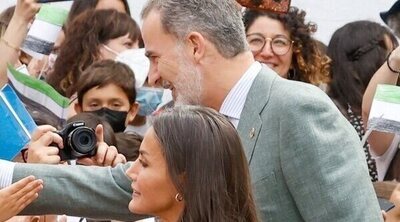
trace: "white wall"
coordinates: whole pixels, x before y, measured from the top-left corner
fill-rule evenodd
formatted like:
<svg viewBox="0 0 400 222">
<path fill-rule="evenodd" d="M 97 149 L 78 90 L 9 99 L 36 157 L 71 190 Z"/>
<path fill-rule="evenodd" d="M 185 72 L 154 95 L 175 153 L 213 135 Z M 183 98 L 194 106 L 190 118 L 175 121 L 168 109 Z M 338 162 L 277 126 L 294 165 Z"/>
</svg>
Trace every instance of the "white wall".
<svg viewBox="0 0 400 222">
<path fill-rule="evenodd" d="M 365 19 L 383 23 L 379 16 L 379 12 L 388 10 L 396 0 L 292 0 L 292 5 L 296 6 L 307 11 L 307 20 L 315 22 L 318 24 L 318 30 L 315 37 L 327 44 L 333 32 L 338 28 L 350 21 Z M 133 18 L 137 21 L 139 20 L 140 11 L 146 1 L 147 0 L 128 0 L 130 5 Z M 16 0 L 0 0 L 0 10 L 2 10 L 10 5 L 15 4 Z M 67 7 L 71 3 L 62 3 L 60 4 Z"/>
<path fill-rule="evenodd" d="M 292 0 L 292 5 L 298 6 L 299 8 L 304 9 L 307 13 L 307 19 L 311 21 L 316 22 L 318 26 L 318 30 L 315 37 L 327 44 L 331 36 L 336 29 L 351 21 L 360 20 L 370 20 L 384 24 L 379 15 L 379 12 L 386 11 L 393 5 L 396 0 Z"/>
</svg>

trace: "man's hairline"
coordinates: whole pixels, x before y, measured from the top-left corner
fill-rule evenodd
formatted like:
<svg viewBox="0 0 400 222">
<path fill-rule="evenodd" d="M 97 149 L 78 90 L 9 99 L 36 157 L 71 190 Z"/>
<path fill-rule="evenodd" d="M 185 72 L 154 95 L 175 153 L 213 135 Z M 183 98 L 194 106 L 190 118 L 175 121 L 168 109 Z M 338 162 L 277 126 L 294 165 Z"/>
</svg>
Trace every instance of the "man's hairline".
<svg viewBox="0 0 400 222">
<path fill-rule="evenodd" d="M 162 11 L 161 9 L 156 7 L 153 7 L 149 10 L 145 12 L 147 13 L 143 14 L 142 12 L 141 18 L 143 22 L 151 13 L 158 13 L 160 19 L 159 21 L 161 25 L 161 27 L 164 32 L 164 34 L 168 34 L 173 36 L 174 37 L 179 40 L 181 38 L 174 33 L 170 31 L 164 26 L 162 16 Z M 144 25 L 144 22 L 143 23 Z"/>
</svg>

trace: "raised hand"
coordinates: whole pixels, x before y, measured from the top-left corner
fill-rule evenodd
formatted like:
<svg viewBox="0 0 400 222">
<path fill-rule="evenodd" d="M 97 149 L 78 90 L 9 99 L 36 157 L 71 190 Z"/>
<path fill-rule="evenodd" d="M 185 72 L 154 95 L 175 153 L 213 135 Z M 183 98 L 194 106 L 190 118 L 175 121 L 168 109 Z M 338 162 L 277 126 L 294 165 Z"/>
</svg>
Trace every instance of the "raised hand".
<svg viewBox="0 0 400 222">
<path fill-rule="evenodd" d="M 0 190 L 0 221 L 4 221 L 16 215 L 32 202 L 38 197 L 38 192 L 43 189 L 43 181 L 35 179 L 34 176 L 29 176 L 5 188 Z"/>
<path fill-rule="evenodd" d="M 34 0 L 17 0 L 17 4 L 12 18 L 8 26 L 6 31 L 2 37 L 0 43 L 0 49 L 1 53 L 0 62 L 0 87 L 8 82 L 7 73 L 7 64 L 17 64 L 19 55 L 19 49 L 26 36 L 28 29 L 28 25 L 33 19 L 36 14 L 40 9 L 40 5 Z"/>
<path fill-rule="evenodd" d="M 17 0 L 17 3 L 16 8 L 14 13 L 14 17 L 15 19 L 19 19 L 23 22 L 27 23 L 31 22 L 34 17 L 39 10 L 40 8 L 40 4 L 37 3 L 36 0 Z"/>
</svg>

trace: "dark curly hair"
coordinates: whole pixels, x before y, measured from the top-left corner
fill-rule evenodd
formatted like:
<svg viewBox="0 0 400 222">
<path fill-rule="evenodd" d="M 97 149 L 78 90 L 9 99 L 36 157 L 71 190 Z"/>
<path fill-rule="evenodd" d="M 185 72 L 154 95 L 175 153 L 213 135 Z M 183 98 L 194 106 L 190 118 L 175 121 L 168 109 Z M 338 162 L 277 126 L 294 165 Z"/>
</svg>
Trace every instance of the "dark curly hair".
<svg viewBox="0 0 400 222">
<path fill-rule="evenodd" d="M 91 64 L 99 59 L 99 46 L 106 43 L 110 40 L 129 34 L 129 38 L 133 41 L 138 41 L 141 37 L 139 26 L 136 23 L 129 15 L 112 10 L 89 10 L 76 18 L 67 29 L 65 40 L 61 46 L 59 56 L 55 63 L 53 73 L 50 74 L 47 82 L 63 95 L 69 97 L 76 92 L 76 83 L 83 71 Z"/>
<path fill-rule="evenodd" d="M 320 50 L 316 41 L 312 38 L 312 34 L 317 30 L 316 24 L 311 22 L 306 23 L 305 20 L 306 12 L 295 7 L 291 7 L 287 14 L 279 14 L 270 12 L 255 10 L 246 10 L 243 16 L 243 20 L 246 33 L 250 27 L 255 21 L 258 18 L 262 16 L 266 16 L 270 18 L 281 22 L 286 30 L 290 33 L 290 37 L 294 42 L 294 50 L 292 61 L 292 65 L 296 74 L 291 79 L 318 85 L 323 83 L 327 83 L 330 81 L 329 68 L 330 61 L 329 57 Z"/>
</svg>

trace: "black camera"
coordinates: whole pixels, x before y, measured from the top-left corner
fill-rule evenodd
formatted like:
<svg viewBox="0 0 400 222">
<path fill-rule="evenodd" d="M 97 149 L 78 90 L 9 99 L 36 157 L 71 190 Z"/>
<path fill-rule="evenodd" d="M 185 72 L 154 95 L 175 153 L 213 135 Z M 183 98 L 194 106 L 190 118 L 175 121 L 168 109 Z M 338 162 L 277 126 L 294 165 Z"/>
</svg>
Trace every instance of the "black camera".
<svg viewBox="0 0 400 222">
<path fill-rule="evenodd" d="M 65 128 L 59 131 L 55 132 L 62 137 L 63 141 L 64 148 L 59 150 L 59 155 L 62 160 L 69 160 L 78 158 L 95 156 L 97 151 L 96 147 L 97 143 L 95 132 L 92 128 L 86 127 L 84 122 L 80 121 L 75 122 L 68 123 Z"/>
</svg>

